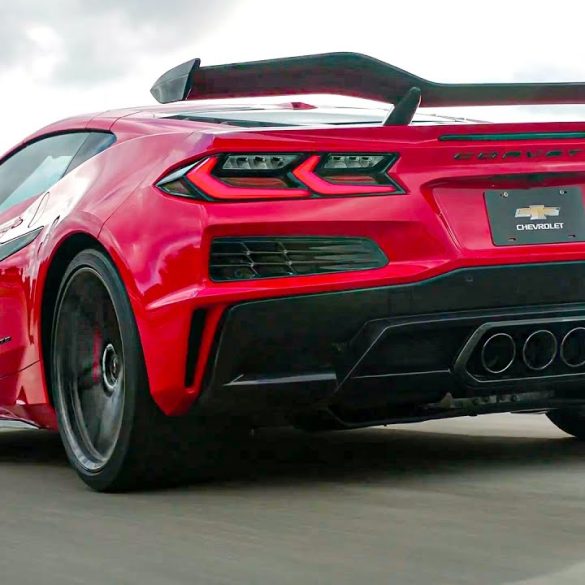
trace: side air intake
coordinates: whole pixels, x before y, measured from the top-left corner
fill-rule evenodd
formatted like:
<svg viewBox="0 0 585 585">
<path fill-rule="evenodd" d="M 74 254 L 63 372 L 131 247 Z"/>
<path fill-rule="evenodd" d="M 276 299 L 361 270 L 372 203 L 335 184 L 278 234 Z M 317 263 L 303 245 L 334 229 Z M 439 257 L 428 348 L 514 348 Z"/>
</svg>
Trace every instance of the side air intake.
<svg viewBox="0 0 585 585">
<path fill-rule="evenodd" d="M 373 241 L 363 238 L 293 237 L 231 237 L 214 239 L 212 243 L 209 268 L 211 279 L 215 281 L 228 281 L 323 274 L 337 272 L 373 269 L 385 266 L 388 261 L 385 255 Z"/>
</svg>

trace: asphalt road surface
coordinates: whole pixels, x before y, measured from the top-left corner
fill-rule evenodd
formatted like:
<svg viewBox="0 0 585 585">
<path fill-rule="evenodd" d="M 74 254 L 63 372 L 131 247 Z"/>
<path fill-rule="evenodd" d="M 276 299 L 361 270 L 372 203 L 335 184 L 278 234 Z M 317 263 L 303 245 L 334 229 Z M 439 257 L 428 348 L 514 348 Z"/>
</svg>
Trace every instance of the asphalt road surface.
<svg viewBox="0 0 585 585">
<path fill-rule="evenodd" d="M 57 438 L 42 432 L 8 430 L 0 433 L 0 584 L 5 585 L 237 584 L 242 585 L 318 584 L 541 585 L 585 584 L 585 445 L 566 437 L 539 415 L 494 415 L 481 418 L 434 422 L 411 426 L 317 435 L 285 431 L 260 433 L 239 477 L 180 489 L 123 495 L 100 495 L 89 492 L 69 469 Z"/>
</svg>

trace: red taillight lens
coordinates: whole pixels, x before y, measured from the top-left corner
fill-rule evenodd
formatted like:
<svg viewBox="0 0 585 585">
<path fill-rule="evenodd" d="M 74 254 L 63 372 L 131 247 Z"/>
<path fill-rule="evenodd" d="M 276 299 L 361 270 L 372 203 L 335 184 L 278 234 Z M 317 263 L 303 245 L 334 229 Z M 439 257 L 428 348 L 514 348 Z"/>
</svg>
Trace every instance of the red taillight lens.
<svg viewBox="0 0 585 585">
<path fill-rule="evenodd" d="M 338 176 L 332 176 L 327 178 L 327 181 L 333 184 L 358 185 L 375 185 L 379 184 L 375 178 L 370 176 L 358 175 L 340 175 Z"/>
<path fill-rule="evenodd" d="M 226 200 L 292 198 L 306 197 L 310 194 L 307 189 L 297 188 L 235 187 L 228 184 L 221 178 L 212 173 L 218 162 L 217 158 L 211 157 L 196 165 L 185 174 L 186 178 L 206 195 L 214 199 L 221 200 Z"/>
<path fill-rule="evenodd" d="M 166 192 L 178 196 L 221 201 L 283 199 L 335 196 L 401 194 L 405 191 L 389 176 L 388 171 L 398 157 L 392 154 L 299 154 L 279 153 L 275 154 L 253 153 L 217 155 L 208 157 L 195 164 L 170 174 L 157 183 L 158 188 Z"/>
<path fill-rule="evenodd" d="M 277 177 L 225 177 L 221 180 L 226 184 L 235 187 L 256 188 L 260 189 L 269 188 L 275 188 L 280 189 L 289 187 L 288 186 L 285 181 Z"/>
<path fill-rule="evenodd" d="M 390 182 L 389 177 L 387 183 L 383 184 L 378 184 L 376 180 L 377 171 L 371 170 L 368 166 L 366 169 L 369 174 L 364 174 L 363 177 L 375 182 L 375 185 L 362 183 L 354 184 L 336 184 L 328 180 L 328 175 L 332 178 L 345 175 L 340 174 L 338 169 L 335 169 L 335 173 L 328 172 L 327 165 L 322 163 L 320 156 L 314 155 L 307 159 L 293 171 L 293 175 L 301 182 L 306 185 L 314 192 L 319 194 L 332 196 L 392 193 L 396 192 L 396 185 Z"/>
</svg>

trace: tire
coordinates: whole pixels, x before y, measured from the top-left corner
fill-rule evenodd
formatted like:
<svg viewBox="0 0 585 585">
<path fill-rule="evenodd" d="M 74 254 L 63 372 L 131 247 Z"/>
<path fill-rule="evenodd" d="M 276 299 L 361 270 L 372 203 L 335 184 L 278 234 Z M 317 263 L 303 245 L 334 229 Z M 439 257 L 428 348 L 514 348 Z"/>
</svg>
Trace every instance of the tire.
<svg viewBox="0 0 585 585">
<path fill-rule="evenodd" d="M 113 492 L 180 483 L 213 473 L 213 462 L 224 461 L 223 447 L 228 446 L 230 434 L 224 424 L 195 417 L 166 417 L 155 404 L 150 394 L 138 331 L 127 293 L 114 265 L 104 253 L 93 248 L 80 253 L 71 261 L 61 282 L 54 311 L 51 349 L 51 385 L 61 438 L 70 463 L 84 482 L 95 491 Z"/>
<path fill-rule="evenodd" d="M 585 411 L 581 410 L 556 410 L 548 413 L 547 416 L 557 427 L 566 433 L 580 440 L 585 440 Z"/>
</svg>

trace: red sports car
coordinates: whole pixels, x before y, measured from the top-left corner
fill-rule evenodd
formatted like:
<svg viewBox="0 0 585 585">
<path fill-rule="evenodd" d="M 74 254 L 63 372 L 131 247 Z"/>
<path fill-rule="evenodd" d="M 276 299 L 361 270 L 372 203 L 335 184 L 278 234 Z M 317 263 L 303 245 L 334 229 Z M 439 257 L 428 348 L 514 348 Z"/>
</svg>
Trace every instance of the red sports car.
<svg viewBox="0 0 585 585">
<path fill-rule="evenodd" d="M 104 491 L 121 490 L 179 476 L 187 466 L 203 472 L 250 428 L 290 424 L 309 430 L 344 429 L 390 423 L 509 411 L 543 411 L 564 431 L 585 438 L 585 123 L 487 124 L 420 114 L 417 107 L 585 103 L 585 83 L 455 85 L 434 83 L 360 54 L 338 53 L 204 68 L 197 59 L 164 73 L 151 90 L 161 105 L 66 119 L 37 132 L 0 158 L 0 403 L 2 416 L 59 431 L 72 466 L 90 487 Z M 299 102 L 267 105 L 218 101 L 214 98 L 326 93 L 374 99 L 395 106 L 391 109 L 325 108 Z"/>
</svg>

